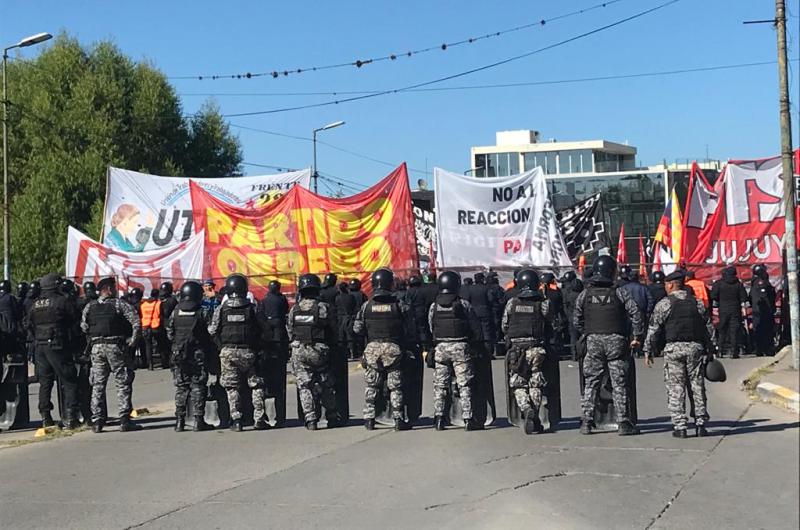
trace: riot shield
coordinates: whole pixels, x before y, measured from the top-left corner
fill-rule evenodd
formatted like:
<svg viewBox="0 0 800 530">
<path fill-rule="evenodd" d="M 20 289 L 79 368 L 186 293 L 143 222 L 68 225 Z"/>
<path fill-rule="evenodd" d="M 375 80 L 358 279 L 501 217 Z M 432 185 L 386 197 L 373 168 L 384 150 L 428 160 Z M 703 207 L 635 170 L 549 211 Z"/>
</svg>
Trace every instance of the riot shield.
<svg viewBox="0 0 800 530">
<path fill-rule="evenodd" d="M 472 386 L 472 399 L 473 419 L 478 423 L 487 426 L 491 425 L 496 417 L 496 410 L 492 374 L 491 356 L 485 350 L 483 343 L 474 343 L 470 346 L 476 354 L 473 358 L 475 375 Z M 451 382 L 448 400 L 449 419 L 451 424 L 455 426 L 464 426 L 463 414 L 460 399 L 460 392 L 451 366 Z"/>
<path fill-rule="evenodd" d="M 286 397 L 287 381 L 286 358 L 284 352 L 277 348 L 264 352 L 263 365 L 263 376 L 266 386 L 266 401 L 265 405 L 269 424 L 274 427 L 280 427 L 285 424 L 286 416 Z"/>
<path fill-rule="evenodd" d="M 2 363 L 2 378 L 0 378 L 0 420 L 0 430 L 18 429 L 27 427 L 30 421 L 28 386 L 27 361 L 24 355 L 14 355 L 12 360 Z"/>
<path fill-rule="evenodd" d="M 607 365 L 605 365 L 595 405 L 594 422 L 597 430 L 616 430 L 619 426 L 613 400 L 613 389 Z M 627 355 L 627 369 L 628 416 L 634 424 L 638 421 L 638 412 L 636 396 L 636 376 L 635 359 L 633 355 Z M 581 387 L 581 396 L 585 388 L 585 381 L 583 373 L 583 357 L 579 362 L 579 379 Z"/>
<path fill-rule="evenodd" d="M 422 413 L 424 364 L 420 353 L 406 352 L 402 360 L 402 375 L 404 404 L 405 408 L 403 417 L 412 424 L 418 420 Z M 394 426 L 393 410 L 391 406 L 389 390 L 384 376 L 382 391 L 377 397 L 375 402 L 376 416 L 376 422 L 381 425 Z"/>
<path fill-rule="evenodd" d="M 560 370 L 560 364 L 557 355 L 547 354 L 542 369 L 546 384 L 542 391 L 542 401 L 539 412 L 539 416 L 545 431 L 555 431 L 561 420 Z M 510 369 L 507 358 L 505 364 L 505 383 L 507 399 L 507 407 L 508 421 L 515 426 L 520 426 L 525 422 L 509 384 Z"/>
<path fill-rule="evenodd" d="M 340 425 L 345 426 L 349 421 L 349 368 L 346 349 L 336 346 L 330 350 L 331 354 L 330 365 L 331 375 L 334 379 L 336 404 Z"/>
</svg>

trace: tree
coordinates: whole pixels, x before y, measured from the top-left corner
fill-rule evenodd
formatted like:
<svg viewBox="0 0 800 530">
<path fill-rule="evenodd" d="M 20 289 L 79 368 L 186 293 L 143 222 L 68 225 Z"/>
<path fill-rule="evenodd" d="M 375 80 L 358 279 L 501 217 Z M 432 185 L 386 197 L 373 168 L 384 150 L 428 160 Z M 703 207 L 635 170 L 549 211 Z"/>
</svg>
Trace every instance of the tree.
<svg viewBox="0 0 800 530">
<path fill-rule="evenodd" d="M 62 35 L 34 60 L 13 60 L 9 62 L 9 169 L 12 228 L 12 265 L 15 278 L 31 279 L 51 271 L 63 271 L 67 226 L 72 225 L 95 238 L 100 239 L 107 165 L 163 175 L 226 176 L 239 174 L 242 155 L 238 139 L 231 134 L 216 106 L 209 104 L 192 117 L 184 118 L 179 98 L 163 74 L 150 64 L 129 60 L 113 43 L 101 42 L 84 48 L 75 39 Z"/>
</svg>

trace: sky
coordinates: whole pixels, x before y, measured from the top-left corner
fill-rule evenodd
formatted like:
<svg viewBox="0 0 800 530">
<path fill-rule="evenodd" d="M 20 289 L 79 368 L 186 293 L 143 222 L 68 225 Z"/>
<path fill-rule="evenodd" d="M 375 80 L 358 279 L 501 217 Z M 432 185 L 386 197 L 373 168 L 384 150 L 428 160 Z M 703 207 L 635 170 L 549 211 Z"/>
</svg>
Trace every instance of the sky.
<svg viewBox="0 0 800 530">
<path fill-rule="evenodd" d="M 619 0 L 580 14 L 551 19 L 600 4 L 600 0 L 530 1 L 279 2 L 185 0 L 128 2 L 3 0 L 0 40 L 5 47 L 34 32 L 67 33 L 86 44 L 109 39 L 133 59 L 148 61 L 169 76 L 188 114 L 212 98 L 225 115 L 274 110 L 332 101 L 348 95 L 285 95 L 307 92 L 380 91 L 405 87 L 464 72 L 556 44 L 662 4 L 668 0 Z M 293 168 L 312 166 L 311 130 L 342 119 L 346 125 L 318 133 L 318 139 L 339 148 L 318 144 L 319 172 L 346 185 L 345 193 L 377 181 L 403 160 L 408 163 L 412 182 L 431 176 L 434 165 L 459 173 L 470 168 L 470 146 L 494 144 L 496 130 L 537 129 L 544 139 L 571 140 L 604 139 L 637 146 L 639 165 L 698 159 L 744 159 L 778 155 L 780 144 L 776 63 L 758 66 L 661 76 L 483 89 L 406 92 L 314 108 L 228 118 L 244 149 L 245 175 L 276 173 L 255 164 Z M 774 2 L 763 0 L 682 0 L 641 17 L 508 63 L 428 86 L 432 88 L 569 80 L 776 61 L 776 36 L 771 24 L 742 25 L 743 21 L 774 18 Z M 211 80 L 208 75 L 279 71 L 349 62 L 397 53 L 397 60 L 288 75 Z M 797 0 L 788 0 L 789 57 L 799 57 L 800 6 Z M 798 144 L 798 62 L 790 62 L 794 146 Z M 442 45 L 544 20 L 544 24 L 442 50 Z M 404 52 L 430 47 L 435 50 L 403 58 Z M 42 46 L 21 50 L 22 57 L 34 57 Z M 291 138 L 250 130 L 255 128 L 300 138 Z"/>
</svg>

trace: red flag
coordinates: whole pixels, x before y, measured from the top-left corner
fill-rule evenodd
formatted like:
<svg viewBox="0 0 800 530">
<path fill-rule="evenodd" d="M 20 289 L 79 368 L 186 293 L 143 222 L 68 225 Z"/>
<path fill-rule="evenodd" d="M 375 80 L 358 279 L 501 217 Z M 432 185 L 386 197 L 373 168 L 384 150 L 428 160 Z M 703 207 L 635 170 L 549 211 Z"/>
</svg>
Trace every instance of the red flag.
<svg viewBox="0 0 800 530">
<path fill-rule="evenodd" d="M 618 264 L 623 264 L 628 262 L 625 244 L 624 223 L 620 227 L 620 231 L 619 235 L 617 253 L 617 260 Z"/>
<path fill-rule="evenodd" d="M 658 242 L 654 242 L 653 247 L 653 260 L 652 271 L 662 271 L 661 257 L 661 253 L 660 246 Z"/>
<path fill-rule="evenodd" d="M 585 256 L 584 254 L 580 254 L 578 261 L 578 273 L 581 278 L 582 278 L 584 274 L 585 264 Z"/>
<path fill-rule="evenodd" d="M 719 202 L 724 174 L 719 176 L 715 186 L 711 186 L 696 162 L 693 162 L 689 179 L 689 185 L 682 223 L 682 236 L 679 255 L 681 260 L 685 261 L 700 244 L 700 235 L 706 228 L 717 208 Z"/>
<path fill-rule="evenodd" d="M 436 261 L 435 250 L 434 245 L 432 239 L 429 242 L 429 265 L 428 263 L 429 272 L 435 275 L 436 273 Z"/>
<path fill-rule="evenodd" d="M 641 232 L 640 231 L 638 240 L 639 250 L 639 272 L 640 278 L 645 279 L 647 278 L 646 267 L 646 256 L 645 249 Z"/>
</svg>

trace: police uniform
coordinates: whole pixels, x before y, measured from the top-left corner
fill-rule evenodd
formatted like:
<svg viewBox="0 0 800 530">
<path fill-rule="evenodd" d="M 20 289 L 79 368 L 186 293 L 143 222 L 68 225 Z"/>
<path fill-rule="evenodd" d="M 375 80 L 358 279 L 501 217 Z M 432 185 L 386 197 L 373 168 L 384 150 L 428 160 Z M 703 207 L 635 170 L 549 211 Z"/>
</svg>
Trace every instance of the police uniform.
<svg viewBox="0 0 800 530">
<path fill-rule="evenodd" d="M 774 343 L 775 326 L 774 319 L 775 311 L 776 293 L 765 273 L 764 277 L 753 276 L 749 297 L 752 310 L 753 328 L 753 340 L 757 356 L 769 356 L 774 355 L 775 348 Z"/>
<path fill-rule="evenodd" d="M 703 303 L 685 291 L 677 290 L 658 302 L 651 317 L 649 328 L 644 347 L 645 355 L 651 355 L 662 334 L 666 343 L 663 349 L 665 378 L 667 392 L 668 406 L 674 430 L 686 432 L 687 418 L 685 408 L 687 388 L 691 388 L 694 406 L 695 424 L 698 428 L 708 421 L 704 375 L 704 360 L 709 354 L 710 340 L 713 330 Z"/>
<path fill-rule="evenodd" d="M 256 371 L 257 352 L 253 348 L 260 338 L 261 332 L 254 307 L 246 297 L 231 297 L 224 301 L 215 311 L 208 331 L 211 336 L 217 338 L 220 345 L 220 375 L 219 382 L 226 391 L 233 428 L 240 428 L 242 415 L 240 392 L 240 386 L 245 380 L 251 391 L 254 419 L 256 425 L 266 420 L 265 401 L 265 383 L 263 377 Z"/>
<path fill-rule="evenodd" d="M 319 397 L 325 409 L 329 425 L 338 423 L 336 407 L 335 384 L 330 365 L 331 358 L 330 343 L 335 334 L 330 307 L 327 303 L 311 298 L 304 298 L 292 307 L 287 318 L 287 327 L 291 343 L 292 354 L 291 361 L 306 425 L 318 421 L 316 409 L 316 398 Z M 347 415 L 347 410 L 341 412 Z"/>
<path fill-rule="evenodd" d="M 135 376 L 132 359 L 127 349 L 135 342 L 140 334 L 140 323 L 138 313 L 130 304 L 113 296 L 101 296 L 96 300 L 89 302 L 83 310 L 81 328 L 87 335 L 91 344 L 91 365 L 90 378 L 92 385 L 91 410 L 93 423 L 102 427 L 106 420 L 106 388 L 109 376 L 113 373 L 117 391 L 119 417 L 123 423 L 128 423 L 132 409 L 132 385 Z"/>
<path fill-rule="evenodd" d="M 741 344 L 742 322 L 742 307 L 748 300 L 746 290 L 738 279 L 734 268 L 724 269 L 722 279 L 715 281 L 712 287 L 710 297 L 718 306 L 718 314 L 717 337 L 721 354 L 727 354 L 734 358 L 738 358 Z"/>
</svg>

